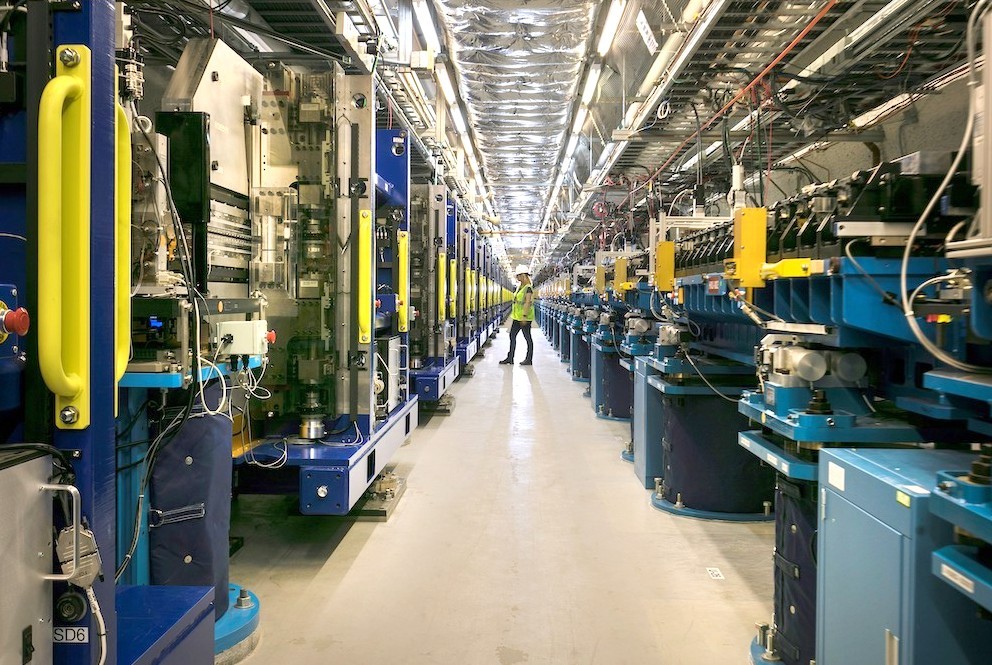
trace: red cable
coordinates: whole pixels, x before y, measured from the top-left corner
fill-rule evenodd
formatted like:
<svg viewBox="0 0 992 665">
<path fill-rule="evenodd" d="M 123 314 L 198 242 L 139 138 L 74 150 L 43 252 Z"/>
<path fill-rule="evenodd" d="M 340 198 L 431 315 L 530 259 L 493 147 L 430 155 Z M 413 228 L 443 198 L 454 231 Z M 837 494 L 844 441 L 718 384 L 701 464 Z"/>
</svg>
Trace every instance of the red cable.
<svg viewBox="0 0 992 665">
<path fill-rule="evenodd" d="M 749 83 L 734 96 L 728 103 L 709 119 L 701 125 L 687 138 L 682 143 L 648 180 L 652 180 L 663 172 L 677 157 L 683 148 L 690 144 L 700 132 L 706 129 L 722 116 L 747 94 L 751 92 L 758 83 L 793 50 L 830 10 L 836 4 L 838 0 L 828 0 L 825 5 L 779 55 L 768 65 Z M 640 189 L 644 185 L 632 191 L 631 195 Z"/>
</svg>

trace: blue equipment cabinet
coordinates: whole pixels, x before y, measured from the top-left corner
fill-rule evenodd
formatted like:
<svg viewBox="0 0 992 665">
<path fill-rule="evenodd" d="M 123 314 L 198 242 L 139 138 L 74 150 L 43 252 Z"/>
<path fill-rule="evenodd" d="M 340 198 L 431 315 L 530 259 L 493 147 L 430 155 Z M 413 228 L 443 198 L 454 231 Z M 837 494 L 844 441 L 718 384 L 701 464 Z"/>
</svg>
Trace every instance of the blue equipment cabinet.
<svg viewBox="0 0 992 665">
<path fill-rule="evenodd" d="M 817 636 L 816 664 L 821 665 L 966 665 L 991 662 L 992 656 L 992 622 L 980 618 L 977 605 L 931 574 L 931 552 L 953 542 L 953 527 L 931 514 L 930 505 L 937 471 L 950 468 L 966 468 L 974 455 L 953 451 L 874 449 L 822 450 L 820 457 L 820 530 L 817 546 L 818 565 Z"/>
</svg>

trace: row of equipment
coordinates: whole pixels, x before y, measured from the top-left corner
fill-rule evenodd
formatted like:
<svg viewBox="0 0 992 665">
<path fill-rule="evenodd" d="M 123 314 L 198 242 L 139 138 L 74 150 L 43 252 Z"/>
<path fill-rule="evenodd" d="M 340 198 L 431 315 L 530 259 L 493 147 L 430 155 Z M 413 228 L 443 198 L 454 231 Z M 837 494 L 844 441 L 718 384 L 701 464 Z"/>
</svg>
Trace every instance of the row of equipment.
<svg viewBox="0 0 992 665">
<path fill-rule="evenodd" d="M 588 383 L 592 409 L 600 417 L 631 422 L 631 443 L 623 452 L 656 508 L 678 516 L 733 521 L 773 521 L 775 528 L 773 617 L 760 622 L 750 650 L 751 662 L 794 665 L 925 664 L 965 665 L 989 662 L 992 646 L 992 449 L 986 442 L 992 431 L 992 209 L 979 194 L 991 186 L 988 114 L 976 110 L 974 139 L 970 130 L 958 153 L 914 153 L 826 183 L 810 185 L 766 208 L 748 206 L 740 172 L 724 215 L 707 215 L 701 200 L 691 216 L 656 214 L 645 231 L 566 268 L 538 284 L 540 324 L 574 381 Z M 992 77 L 987 67 L 980 82 L 988 90 Z"/>
<path fill-rule="evenodd" d="M 0 74 L 0 413 L 0 493 L 7 509 L 0 525 L 9 545 L 2 576 L 8 610 L 0 614 L 0 663 L 206 663 L 248 654 L 258 637 L 259 598 L 229 579 L 231 496 L 249 493 L 296 494 L 303 515 L 344 515 L 371 501 L 396 499 L 396 479 L 383 471 L 417 426 L 419 407 L 436 405 L 497 329 L 508 308 L 509 285 L 498 250 L 482 235 L 479 209 L 431 148 L 407 126 L 393 126 L 395 106 L 351 29 L 348 11 L 338 13 L 340 46 L 354 57 L 289 64 L 265 51 L 237 49 L 212 33 L 184 40 L 174 62 L 144 61 L 142 43 L 162 38 L 136 18 L 149 9 L 108 2 L 50 3 L 18 2 L 2 16 L 3 58 Z"/>
</svg>

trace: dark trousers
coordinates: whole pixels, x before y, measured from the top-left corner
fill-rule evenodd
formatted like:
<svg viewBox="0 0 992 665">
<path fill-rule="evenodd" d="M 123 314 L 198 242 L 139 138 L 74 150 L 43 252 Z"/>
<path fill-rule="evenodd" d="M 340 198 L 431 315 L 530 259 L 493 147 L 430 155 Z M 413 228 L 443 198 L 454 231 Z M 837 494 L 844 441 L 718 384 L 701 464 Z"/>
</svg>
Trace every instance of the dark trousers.
<svg viewBox="0 0 992 665">
<path fill-rule="evenodd" d="M 527 347 L 526 360 L 531 362 L 533 354 L 533 344 L 531 332 L 532 321 L 523 321 L 513 320 L 511 326 L 509 333 L 510 337 L 510 345 L 507 358 L 511 360 L 515 357 L 516 339 L 518 332 L 522 331 Z"/>
</svg>

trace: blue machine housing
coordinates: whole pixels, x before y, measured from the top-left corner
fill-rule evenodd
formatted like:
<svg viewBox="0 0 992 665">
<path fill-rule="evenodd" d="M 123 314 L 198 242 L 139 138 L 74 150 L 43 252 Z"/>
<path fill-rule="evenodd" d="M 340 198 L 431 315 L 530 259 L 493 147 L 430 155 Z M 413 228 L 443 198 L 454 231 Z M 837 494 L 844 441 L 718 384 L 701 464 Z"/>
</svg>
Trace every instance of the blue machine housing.
<svg viewBox="0 0 992 665">
<path fill-rule="evenodd" d="M 967 665 L 987 661 L 992 640 L 992 623 L 978 616 L 975 603 L 931 574 L 931 553 L 954 542 L 953 528 L 930 511 L 938 502 L 931 489 L 939 469 L 965 466 L 974 456 L 963 452 L 910 450 L 830 450 L 821 452 L 819 470 L 822 529 L 817 541 L 818 561 L 817 663 L 828 665 L 854 665 L 890 662 L 906 665 Z"/>
</svg>

